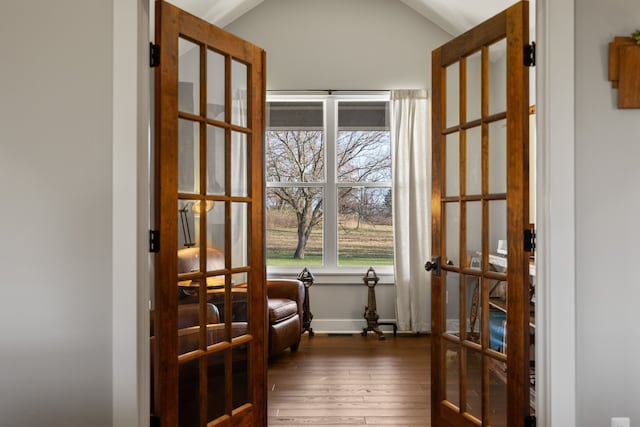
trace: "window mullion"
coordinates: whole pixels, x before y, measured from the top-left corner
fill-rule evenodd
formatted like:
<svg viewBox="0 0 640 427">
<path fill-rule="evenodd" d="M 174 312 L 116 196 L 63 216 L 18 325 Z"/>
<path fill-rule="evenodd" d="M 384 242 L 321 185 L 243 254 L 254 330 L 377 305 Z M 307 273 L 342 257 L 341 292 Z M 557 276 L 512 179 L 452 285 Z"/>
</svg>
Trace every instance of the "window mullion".
<svg viewBox="0 0 640 427">
<path fill-rule="evenodd" d="M 326 157 L 325 165 L 326 175 L 325 182 L 324 207 L 323 211 L 325 223 L 323 232 L 324 238 L 323 246 L 325 266 L 331 268 L 337 266 L 337 231 L 338 227 L 337 222 L 337 199 L 336 176 L 336 146 L 337 124 L 337 100 L 333 97 L 329 97 L 325 103 L 325 117 Z"/>
</svg>

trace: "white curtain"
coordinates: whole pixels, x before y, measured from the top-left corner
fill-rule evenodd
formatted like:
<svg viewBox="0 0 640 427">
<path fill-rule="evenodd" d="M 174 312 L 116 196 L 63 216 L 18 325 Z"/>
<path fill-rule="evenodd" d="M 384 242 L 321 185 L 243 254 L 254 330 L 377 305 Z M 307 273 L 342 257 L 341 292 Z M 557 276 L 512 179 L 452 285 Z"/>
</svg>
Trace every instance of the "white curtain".
<svg viewBox="0 0 640 427">
<path fill-rule="evenodd" d="M 231 131 L 231 193 L 235 196 L 247 196 L 249 191 L 248 160 L 247 134 Z M 231 233 L 232 251 L 231 255 L 232 267 L 246 266 L 248 262 L 248 205 L 244 203 L 233 203 L 232 208 L 232 221 Z M 242 88 L 232 90 L 232 124 L 247 127 L 247 90 Z M 236 76 L 235 81 L 243 81 Z"/>
<path fill-rule="evenodd" d="M 424 270 L 424 263 L 430 257 L 431 237 L 431 150 L 429 104 L 427 90 L 394 90 L 391 95 L 392 103 L 391 126 L 394 151 L 393 160 L 393 190 L 396 302 L 396 313 L 399 331 L 427 332 L 431 330 L 431 295 L 430 274 Z"/>
</svg>

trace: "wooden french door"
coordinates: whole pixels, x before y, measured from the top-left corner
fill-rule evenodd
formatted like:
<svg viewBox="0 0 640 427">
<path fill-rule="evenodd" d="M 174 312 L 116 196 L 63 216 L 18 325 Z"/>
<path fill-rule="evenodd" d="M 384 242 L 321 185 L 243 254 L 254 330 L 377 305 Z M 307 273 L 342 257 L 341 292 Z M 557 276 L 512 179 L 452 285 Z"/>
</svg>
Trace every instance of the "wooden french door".
<svg viewBox="0 0 640 427">
<path fill-rule="evenodd" d="M 156 38 L 160 54 L 155 76 L 155 219 L 160 238 L 156 254 L 151 336 L 152 356 L 152 414 L 162 427 L 245 426 L 266 425 L 266 379 L 265 327 L 266 313 L 263 219 L 263 119 L 265 88 L 265 55 L 264 51 L 165 2 L 156 2 Z"/>
<path fill-rule="evenodd" d="M 529 73 L 525 58 L 528 42 L 528 2 L 522 1 L 437 49 L 432 53 L 433 103 L 432 259 L 428 266 L 432 273 L 432 426 L 524 426 L 531 420 L 530 383 L 530 352 L 531 338 L 529 256 L 522 237 L 529 228 L 529 175 L 528 171 Z"/>
</svg>

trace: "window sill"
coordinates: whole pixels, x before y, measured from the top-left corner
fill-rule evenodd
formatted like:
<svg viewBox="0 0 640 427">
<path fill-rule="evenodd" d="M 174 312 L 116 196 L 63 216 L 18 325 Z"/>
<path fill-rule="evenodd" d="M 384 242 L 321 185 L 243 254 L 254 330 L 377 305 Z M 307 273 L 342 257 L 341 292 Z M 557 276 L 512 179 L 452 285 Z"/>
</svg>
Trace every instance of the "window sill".
<svg viewBox="0 0 640 427">
<path fill-rule="evenodd" d="M 321 284 L 355 284 L 362 285 L 364 277 L 368 267 L 360 267 L 356 269 L 333 270 L 327 269 L 315 271 L 311 266 L 309 270 L 315 278 L 314 285 Z M 281 267 L 267 267 L 267 278 L 296 278 L 300 274 L 301 268 Z M 393 268 L 389 266 L 374 268 L 379 279 L 378 284 L 388 285 L 395 283 L 394 277 Z"/>
</svg>

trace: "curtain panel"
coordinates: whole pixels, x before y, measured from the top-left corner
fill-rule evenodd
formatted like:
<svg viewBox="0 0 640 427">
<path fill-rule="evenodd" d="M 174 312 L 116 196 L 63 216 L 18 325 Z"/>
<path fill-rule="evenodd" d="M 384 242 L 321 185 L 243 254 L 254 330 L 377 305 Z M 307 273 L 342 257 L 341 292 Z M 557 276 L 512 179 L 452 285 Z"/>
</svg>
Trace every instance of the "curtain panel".
<svg viewBox="0 0 640 427">
<path fill-rule="evenodd" d="M 394 90 L 391 94 L 391 122 L 393 154 L 393 216 L 395 264 L 396 312 L 398 327 L 400 331 L 429 332 L 431 323 L 431 297 L 430 274 L 424 270 L 424 263 L 430 257 L 431 239 L 431 159 L 430 106 L 427 90 Z"/>
</svg>

